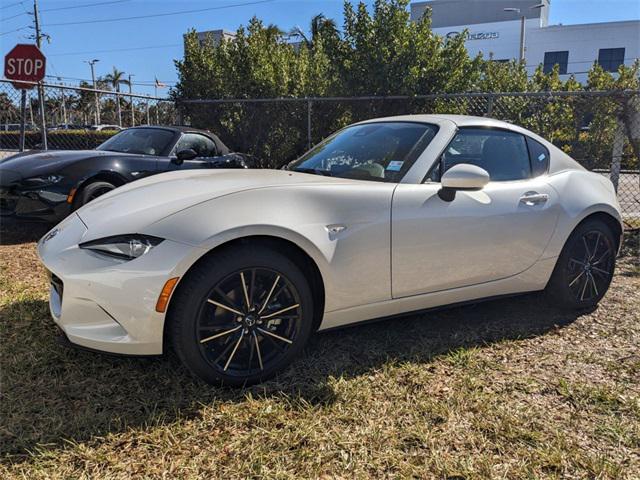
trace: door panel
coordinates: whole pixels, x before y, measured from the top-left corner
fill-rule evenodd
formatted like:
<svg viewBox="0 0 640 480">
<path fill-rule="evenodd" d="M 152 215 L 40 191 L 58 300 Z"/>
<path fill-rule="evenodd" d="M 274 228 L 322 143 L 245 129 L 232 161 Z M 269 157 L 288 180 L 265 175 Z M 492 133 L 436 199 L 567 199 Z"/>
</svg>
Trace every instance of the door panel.
<svg viewBox="0 0 640 480">
<path fill-rule="evenodd" d="M 554 230 L 558 215 L 557 194 L 542 178 L 509 182 L 490 182 L 482 191 L 458 191 L 454 200 L 448 203 L 437 196 L 440 185 L 436 183 L 418 185 L 400 184 L 394 192 L 392 208 L 392 295 L 396 298 L 482 283 L 515 275 L 527 269 L 539 259 Z"/>
</svg>

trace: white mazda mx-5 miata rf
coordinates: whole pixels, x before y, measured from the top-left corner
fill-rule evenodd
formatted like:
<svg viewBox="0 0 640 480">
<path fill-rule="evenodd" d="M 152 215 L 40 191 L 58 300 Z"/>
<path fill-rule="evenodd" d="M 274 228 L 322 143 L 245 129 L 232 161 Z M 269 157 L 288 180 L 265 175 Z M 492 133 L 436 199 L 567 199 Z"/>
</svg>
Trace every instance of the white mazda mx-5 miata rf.
<svg viewBox="0 0 640 480">
<path fill-rule="evenodd" d="M 372 319 L 498 296 L 546 290 L 548 297 L 565 308 L 591 308 L 603 297 L 611 282 L 622 233 L 621 217 L 614 189 L 609 179 L 586 170 L 551 143 L 522 128 L 492 119 L 450 115 L 411 115 L 370 120 L 341 129 L 282 170 L 184 170 L 157 175 L 125 185 L 85 205 L 45 235 L 38 244 L 39 255 L 51 274 L 50 307 L 54 319 L 72 344 L 119 354 L 154 355 L 171 345 L 189 369 L 207 382 L 241 385 L 265 380 L 288 365 L 314 332 Z"/>
</svg>

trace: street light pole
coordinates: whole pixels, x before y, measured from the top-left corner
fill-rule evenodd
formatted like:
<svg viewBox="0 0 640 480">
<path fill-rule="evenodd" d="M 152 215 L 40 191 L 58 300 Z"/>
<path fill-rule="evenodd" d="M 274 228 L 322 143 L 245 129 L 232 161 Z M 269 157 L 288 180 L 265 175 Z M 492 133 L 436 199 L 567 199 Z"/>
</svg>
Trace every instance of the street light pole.
<svg viewBox="0 0 640 480">
<path fill-rule="evenodd" d="M 520 62 L 526 62 L 525 55 L 526 48 L 525 44 L 526 40 L 525 38 L 526 34 L 526 15 L 522 14 L 520 18 L 521 22 L 520 31 L 519 59 Z M 521 8 L 509 7 L 507 8 L 503 8 L 503 11 L 508 12 L 513 12 L 521 15 Z M 545 3 L 540 3 L 529 8 L 533 10 L 542 8 L 546 6 Z"/>
<path fill-rule="evenodd" d="M 521 18 L 520 40 L 519 61 L 521 62 L 525 61 L 525 34 L 526 16 L 522 15 Z"/>
<path fill-rule="evenodd" d="M 99 103 L 98 92 L 94 91 L 95 106 L 95 124 L 98 125 L 100 124 L 100 114 Z M 91 71 L 92 81 L 94 90 L 96 90 L 97 90 L 95 75 L 94 64 L 100 60 L 98 59 L 94 59 L 89 61 L 84 61 L 90 65 Z"/>
</svg>

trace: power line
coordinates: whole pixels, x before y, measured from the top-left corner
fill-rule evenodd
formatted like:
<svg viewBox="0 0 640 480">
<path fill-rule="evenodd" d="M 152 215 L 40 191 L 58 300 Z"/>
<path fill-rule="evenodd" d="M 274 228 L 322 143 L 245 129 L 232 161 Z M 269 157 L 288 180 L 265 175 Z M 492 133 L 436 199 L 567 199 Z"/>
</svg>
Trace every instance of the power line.
<svg viewBox="0 0 640 480">
<path fill-rule="evenodd" d="M 15 18 L 20 17 L 20 16 L 28 14 L 30 12 L 23 12 L 19 13 L 10 17 L 3 18 L 3 21 L 7 21 L 12 19 Z"/>
<path fill-rule="evenodd" d="M 22 4 L 25 1 L 23 0 L 21 1 L 15 2 L 11 4 L 7 5 L 4 6 L 0 8 L 0 11 L 11 8 L 11 7 Z"/>
<path fill-rule="evenodd" d="M 17 29 L 0 33 L 0 36 L 16 32 L 31 28 L 32 27 L 26 26 L 18 28 Z"/>
<path fill-rule="evenodd" d="M 225 9 L 273 2 L 275 0 L 255 0 L 257 1 L 252 1 L 221 6 L 198 9 L 180 11 L 168 12 L 164 13 L 124 17 L 105 19 L 96 19 L 81 21 L 54 23 L 43 25 L 47 27 L 100 23 L 104 23 L 122 21 L 143 19 L 177 15 Z"/>
<path fill-rule="evenodd" d="M 165 44 L 167 45 L 162 45 L 139 47 L 133 47 L 114 49 L 97 50 L 93 51 L 73 52 L 69 52 L 47 55 L 50 56 L 61 56 L 84 55 L 89 55 L 101 53 L 121 52 L 126 51 L 130 51 L 152 49 L 163 48 L 178 47 L 184 44 Z"/>
<path fill-rule="evenodd" d="M 87 4 L 53 8 L 40 10 L 42 12 L 48 12 L 64 10 L 92 7 L 104 5 L 114 4 L 127 2 L 132 0 L 111 0 L 109 1 Z M 19 17 L 23 15 L 31 15 L 33 12 L 25 11 L 9 17 L 2 19 L 6 21 Z"/>
<path fill-rule="evenodd" d="M 47 12 L 65 10 L 80 8 L 92 7 L 96 6 L 112 4 L 127 2 L 131 0 L 112 0 L 108 1 L 96 3 L 77 5 L 65 7 L 61 7 L 45 9 L 41 10 L 41 12 Z"/>
</svg>

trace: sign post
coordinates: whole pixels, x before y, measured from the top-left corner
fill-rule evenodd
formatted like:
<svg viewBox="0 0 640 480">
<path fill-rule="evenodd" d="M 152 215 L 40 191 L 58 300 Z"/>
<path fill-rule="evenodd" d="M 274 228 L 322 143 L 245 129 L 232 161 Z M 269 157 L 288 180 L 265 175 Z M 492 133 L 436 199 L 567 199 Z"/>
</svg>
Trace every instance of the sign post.
<svg viewBox="0 0 640 480">
<path fill-rule="evenodd" d="M 20 149 L 24 151 L 25 139 L 26 105 L 26 90 L 34 87 L 37 82 L 41 82 L 45 76 L 46 64 L 46 59 L 40 50 L 36 45 L 28 44 L 18 44 L 5 56 L 4 63 L 4 72 L 5 78 L 12 80 L 12 83 L 16 89 L 21 89 L 21 110 Z M 42 143 L 45 150 L 47 149 L 46 126 L 44 119 L 44 102 L 42 94 L 40 103 Z"/>
</svg>

